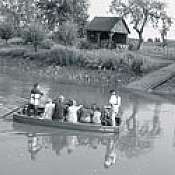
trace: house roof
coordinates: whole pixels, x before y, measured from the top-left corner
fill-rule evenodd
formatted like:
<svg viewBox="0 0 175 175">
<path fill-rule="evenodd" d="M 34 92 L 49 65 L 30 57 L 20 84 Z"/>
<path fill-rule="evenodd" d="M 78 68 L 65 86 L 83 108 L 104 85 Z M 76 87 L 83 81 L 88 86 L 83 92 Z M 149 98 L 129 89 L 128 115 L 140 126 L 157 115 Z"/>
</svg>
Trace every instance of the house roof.
<svg viewBox="0 0 175 175">
<path fill-rule="evenodd" d="M 88 31 L 103 31 L 110 32 L 117 23 L 122 20 L 122 21 L 124 24 L 128 32 L 129 33 L 130 33 L 129 29 L 125 21 L 122 17 L 95 17 L 90 23 L 87 28 Z"/>
</svg>

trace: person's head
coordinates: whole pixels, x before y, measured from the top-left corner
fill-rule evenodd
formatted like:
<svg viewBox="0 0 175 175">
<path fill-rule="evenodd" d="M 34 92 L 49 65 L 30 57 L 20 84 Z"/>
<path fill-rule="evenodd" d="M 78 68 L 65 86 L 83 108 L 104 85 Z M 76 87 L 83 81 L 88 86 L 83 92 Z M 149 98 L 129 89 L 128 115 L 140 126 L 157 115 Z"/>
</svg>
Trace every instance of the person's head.
<svg viewBox="0 0 175 175">
<path fill-rule="evenodd" d="M 47 103 L 52 103 L 52 99 L 50 98 L 48 98 Z"/>
<path fill-rule="evenodd" d="M 64 96 L 62 95 L 61 94 L 58 98 L 59 102 L 63 102 L 64 100 Z"/>
<path fill-rule="evenodd" d="M 39 88 L 39 83 L 35 83 L 34 86 L 34 88 Z"/>
<path fill-rule="evenodd" d="M 70 100 L 70 106 L 75 106 L 77 104 L 75 100 L 71 99 Z"/>
<path fill-rule="evenodd" d="M 93 104 L 91 107 L 92 110 L 95 110 L 96 108 L 96 104 Z"/>
<path fill-rule="evenodd" d="M 114 90 L 112 90 L 110 91 L 111 95 L 116 95 L 116 91 Z"/>
<path fill-rule="evenodd" d="M 96 107 L 96 111 L 100 111 L 100 108 L 98 107 Z"/>
<path fill-rule="evenodd" d="M 75 100 L 72 100 L 72 105 L 75 105 L 73 106 L 77 105 L 77 102 Z"/>
</svg>

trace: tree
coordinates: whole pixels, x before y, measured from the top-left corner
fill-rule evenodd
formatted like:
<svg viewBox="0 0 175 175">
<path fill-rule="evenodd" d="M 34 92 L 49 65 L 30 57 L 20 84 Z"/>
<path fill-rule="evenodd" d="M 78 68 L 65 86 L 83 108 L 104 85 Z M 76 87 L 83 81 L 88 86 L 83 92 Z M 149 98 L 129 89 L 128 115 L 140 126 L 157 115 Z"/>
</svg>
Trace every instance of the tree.
<svg viewBox="0 0 175 175">
<path fill-rule="evenodd" d="M 63 24 L 67 21 L 71 21 L 76 24 L 77 24 L 80 31 L 84 28 L 87 22 L 88 16 L 88 12 L 87 14 L 88 9 L 88 5 L 87 0 L 51 0 L 53 1 L 47 0 L 39 0 L 37 3 L 37 7 L 40 9 L 41 19 L 47 23 L 49 30 L 54 31 L 56 26 L 59 26 Z"/>
<path fill-rule="evenodd" d="M 1 39 L 5 40 L 6 42 L 7 45 L 8 40 L 12 38 L 14 35 L 14 28 L 12 24 L 8 23 L 4 23 L 0 24 L 0 35 Z"/>
<path fill-rule="evenodd" d="M 163 11 L 161 15 L 161 21 L 162 23 L 160 31 L 162 40 L 162 45 L 164 48 L 167 44 L 166 41 L 165 37 L 166 38 L 168 31 L 169 31 L 172 24 L 173 23 L 171 18 L 167 15 L 166 11 Z"/>
<path fill-rule="evenodd" d="M 2 0 L 0 3 L 0 11 L 1 15 L 5 15 L 6 16 L 12 21 L 13 18 L 13 24 L 15 29 L 16 27 L 17 31 L 21 26 L 23 26 L 27 25 L 36 18 L 38 11 L 35 4 L 36 4 L 35 0 Z"/>
<path fill-rule="evenodd" d="M 150 22 L 152 23 L 154 27 L 157 27 L 159 21 L 161 17 L 162 10 L 164 9 L 165 5 L 165 4 L 158 0 L 113 0 L 111 5 L 110 7 L 110 11 L 113 13 L 115 13 L 123 17 L 128 17 L 128 18 L 133 26 L 133 28 L 137 33 L 139 37 L 139 42 L 137 48 L 139 50 L 143 41 L 143 34 L 145 26 Z"/>
<path fill-rule="evenodd" d="M 44 34 L 43 26 L 38 22 L 33 22 L 27 26 L 24 30 L 22 37 L 23 37 L 24 41 L 26 44 L 30 42 L 30 44 L 31 42 L 35 50 L 36 53 L 38 49 L 38 44 L 39 46 L 44 39 L 45 33 Z"/>
<path fill-rule="evenodd" d="M 77 36 L 77 25 L 69 21 L 66 22 L 60 26 L 59 27 L 58 31 L 55 34 L 55 35 L 59 42 L 60 41 L 62 44 L 67 45 L 72 45 L 76 42 Z"/>
</svg>

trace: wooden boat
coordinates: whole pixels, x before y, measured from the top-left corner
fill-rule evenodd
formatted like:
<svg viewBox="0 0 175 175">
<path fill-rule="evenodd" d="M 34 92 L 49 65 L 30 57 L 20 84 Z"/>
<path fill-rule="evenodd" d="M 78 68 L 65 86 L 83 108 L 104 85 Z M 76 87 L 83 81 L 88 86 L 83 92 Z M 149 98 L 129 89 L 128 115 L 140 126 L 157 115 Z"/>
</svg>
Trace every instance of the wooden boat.
<svg viewBox="0 0 175 175">
<path fill-rule="evenodd" d="M 35 117 L 25 115 L 17 113 L 14 113 L 13 116 L 13 120 L 16 122 L 28 124 L 32 125 L 36 125 L 50 127 L 58 128 L 68 130 L 76 130 L 90 132 L 107 133 L 119 133 L 121 126 L 114 126 L 116 127 L 110 126 L 103 126 L 95 124 L 89 123 L 75 123 L 62 122 L 50 120 L 43 119 L 39 119 Z"/>
</svg>

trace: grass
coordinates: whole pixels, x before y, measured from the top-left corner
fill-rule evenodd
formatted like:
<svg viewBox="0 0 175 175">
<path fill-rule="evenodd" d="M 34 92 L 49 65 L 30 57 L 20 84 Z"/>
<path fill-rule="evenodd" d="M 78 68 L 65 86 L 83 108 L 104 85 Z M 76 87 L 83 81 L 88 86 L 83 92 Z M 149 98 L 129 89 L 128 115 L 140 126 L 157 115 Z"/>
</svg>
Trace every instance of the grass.
<svg viewBox="0 0 175 175">
<path fill-rule="evenodd" d="M 172 62 L 159 57 L 160 54 L 162 57 L 162 53 L 157 54 L 152 47 L 148 46 L 143 46 L 145 47 L 138 51 L 131 51 L 117 52 L 114 50 L 103 49 L 91 50 L 80 50 L 73 47 L 68 47 L 60 45 L 56 45 L 50 49 L 40 49 L 38 53 L 34 53 L 31 47 L 27 46 L 22 47 L 20 46 L 5 48 L 1 48 L 0 56 L 9 56 L 13 58 L 20 57 L 28 60 L 35 61 L 41 66 L 48 66 L 52 65 L 57 66 L 76 66 L 92 70 L 97 70 L 101 69 L 106 70 L 113 70 L 117 71 L 122 70 L 124 66 L 126 71 L 131 72 L 138 75 L 141 73 L 148 73 L 156 69 L 158 69 Z"/>
</svg>

